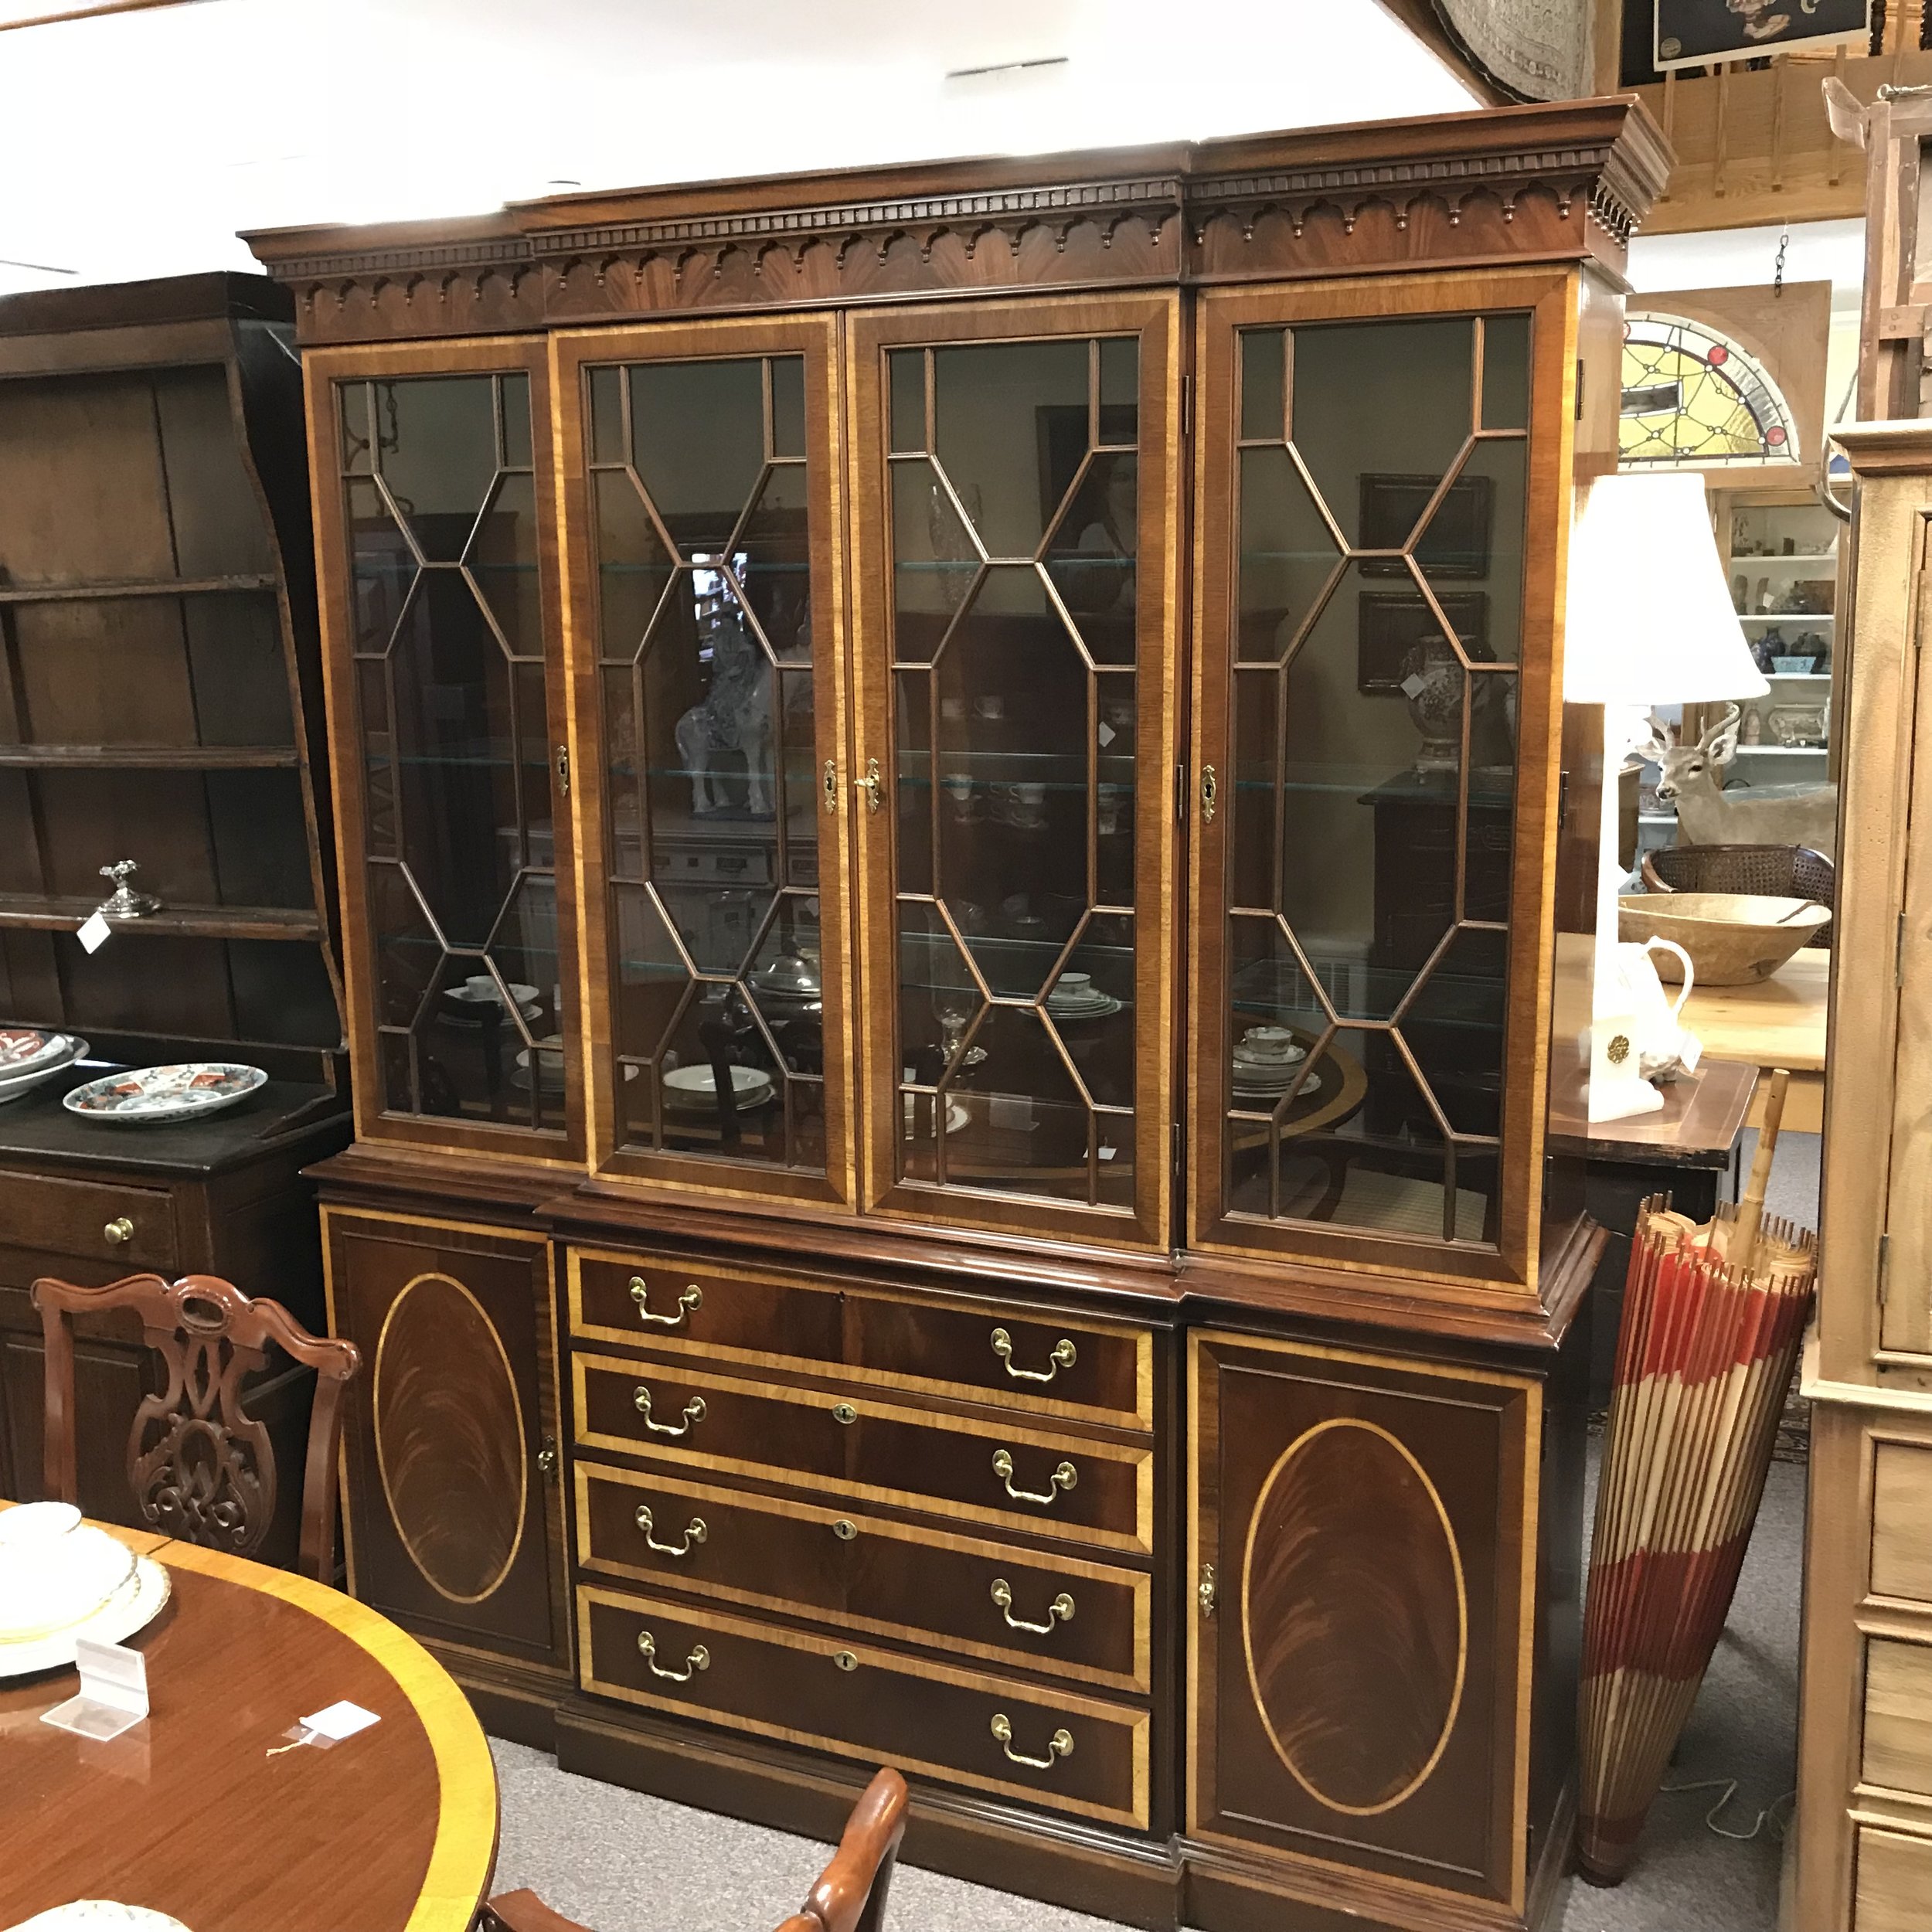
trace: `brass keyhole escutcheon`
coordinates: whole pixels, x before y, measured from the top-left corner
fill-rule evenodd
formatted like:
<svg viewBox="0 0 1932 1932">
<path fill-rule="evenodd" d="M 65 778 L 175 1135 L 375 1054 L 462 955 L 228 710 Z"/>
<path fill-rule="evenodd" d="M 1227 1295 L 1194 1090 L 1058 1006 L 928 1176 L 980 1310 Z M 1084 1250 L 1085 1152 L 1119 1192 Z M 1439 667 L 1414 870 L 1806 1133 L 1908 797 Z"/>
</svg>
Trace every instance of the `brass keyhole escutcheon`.
<svg viewBox="0 0 1932 1932">
<path fill-rule="evenodd" d="M 847 1650 L 840 1650 L 834 1654 L 833 1662 L 842 1672 L 850 1672 L 856 1670 L 859 1661 L 855 1653 Z"/>
<path fill-rule="evenodd" d="M 840 1519 L 835 1521 L 832 1526 L 832 1532 L 839 1540 L 848 1542 L 855 1539 L 859 1533 L 856 1525 L 849 1519 Z"/>
<path fill-rule="evenodd" d="M 546 1436 L 543 1440 L 536 1459 L 539 1470 L 546 1475 L 555 1471 L 557 1462 L 557 1453 L 554 1439 Z"/>
<path fill-rule="evenodd" d="M 859 1413 L 855 1406 L 848 1403 L 841 1402 L 834 1406 L 832 1412 L 834 1420 L 842 1425 L 850 1425 L 856 1421 Z"/>
<path fill-rule="evenodd" d="M 1218 798 L 1218 781 L 1216 769 L 1212 764 L 1203 767 L 1201 784 L 1201 814 L 1203 824 L 1212 824 L 1216 815 Z"/>
<path fill-rule="evenodd" d="M 835 761 L 828 758 L 823 763 L 822 784 L 825 809 L 827 813 L 835 815 L 838 807 L 838 781 Z"/>
<path fill-rule="evenodd" d="M 869 813 L 876 813 L 880 810 L 883 801 L 883 784 L 879 760 L 876 758 L 869 758 L 866 762 L 865 777 L 854 781 L 855 788 L 865 794 Z"/>
<path fill-rule="evenodd" d="M 1202 1613 L 1204 1617 L 1213 1617 L 1216 1607 L 1217 1585 L 1215 1570 L 1213 1565 L 1203 1563 L 1201 1567 L 1197 1593 Z"/>
</svg>

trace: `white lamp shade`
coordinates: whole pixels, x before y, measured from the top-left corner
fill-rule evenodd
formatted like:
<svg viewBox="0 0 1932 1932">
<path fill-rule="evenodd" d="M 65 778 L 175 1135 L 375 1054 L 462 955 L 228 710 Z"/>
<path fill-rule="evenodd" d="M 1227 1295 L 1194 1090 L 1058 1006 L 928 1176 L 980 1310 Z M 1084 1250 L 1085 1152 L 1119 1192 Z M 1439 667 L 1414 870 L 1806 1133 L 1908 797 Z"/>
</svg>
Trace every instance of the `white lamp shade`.
<svg viewBox="0 0 1932 1932">
<path fill-rule="evenodd" d="M 1641 707 L 1662 703 L 1719 702 L 1764 695 L 1770 687 L 1751 658 L 1712 533 L 1704 479 L 1697 473 L 1641 471 L 1605 475 L 1591 484 L 1572 530 L 1563 695 L 1570 702 Z"/>
</svg>

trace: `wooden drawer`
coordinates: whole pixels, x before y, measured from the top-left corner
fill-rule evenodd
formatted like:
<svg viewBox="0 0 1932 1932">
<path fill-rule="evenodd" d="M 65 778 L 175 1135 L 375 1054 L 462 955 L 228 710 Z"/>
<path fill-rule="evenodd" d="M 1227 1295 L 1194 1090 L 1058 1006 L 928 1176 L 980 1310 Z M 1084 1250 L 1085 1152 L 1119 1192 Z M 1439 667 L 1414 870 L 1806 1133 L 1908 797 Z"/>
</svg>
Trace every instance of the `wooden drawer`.
<svg viewBox="0 0 1932 1932">
<path fill-rule="evenodd" d="M 580 1583 L 577 1590 L 581 1677 L 585 1689 L 658 1710 L 686 1716 L 1110 1822 L 1144 1828 L 1148 1817 L 1149 1713 L 1068 1692 L 1019 1687 L 1000 1679 L 719 1611 L 681 1607 Z"/>
<path fill-rule="evenodd" d="M 930 1644 L 951 1651 L 1145 1695 L 1149 1691 L 1150 1579 L 1145 1573 L 948 1534 L 847 1510 L 580 1461 L 574 1468 L 579 1563 L 587 1570 L 769 1609 L 791 1611 L 876 1638 Z"/>
<path fill-rule="evenodd" d="M 1932 1799 L 1932 1646 L 1873 1637 L 1867 1641 L 1862 1777 L 1863 1784 Z"/>
<path fill-rule="evenodd" d="M 168 1190 L 107 1182 L 63 1179 L 0 1169 L 0 1198 L 8 1203 L 4 1231 L 5 1247 L 37 1257 L 73 1257 L 92 1264 L 92 1279 L 110 1279 L 143 1271 L 171 1272 L 177 1261 L 173 1198 Z M 125 1238 L 117 1240 L 107 1231 L 111 1227 L 121 1234 L 124 1222 Z"/>
<path fill-rule="evenodd" d="M 675 1258 L 573 1250 L 569 1262 L 570 1312 L 573 1333 L 594 1342 L 699 1352 L 719 1362 L 825 1369 L 857 1383 L 1013 1404 L 1036 1413 L 1146 1430 L 1152 1426 L 1151 1332 L 1088 1318 L 1044 1312 L 1017 1295 L 1010 1309 L 994 1296 L 982 1302 L 867 1289 L 800 1277 L 695 1265 Z"/>
<path fill-rule="evenodd" d="M 1932 1604 L 1932 1540 L 1925 1534 L 1925 1526 L 1932 1521 L 1932 1449 L 1895 1441 L 1879 1441 L 1875 1447 L 1873 1513 L 1870 1587 L 1874 1594 Z"/>
<path fill-rule="evenodd" d="M 587 1447 L 674 1457 L 696 1468 L 808 1484 L 828 1494 L 900 1505 L 1145 1554 L 1151 1549 L 1151 1449 L 1054 1434 L 1028 1427 L 918 1411 L 860 1393 L 852 1396 L 747 1381 L 651 1362 L 575 1352 L 573 1358 L 577 1442 Z"/>
<path fill-rule="evenodd" d="M 1856 1874 L 1853 1932 L 1925 1932 L 1927 1900 L 1932 1896 L 1932 1840 L 1866 1826 L 1858 1829 L 1856 1841 Z"/>
</svg>

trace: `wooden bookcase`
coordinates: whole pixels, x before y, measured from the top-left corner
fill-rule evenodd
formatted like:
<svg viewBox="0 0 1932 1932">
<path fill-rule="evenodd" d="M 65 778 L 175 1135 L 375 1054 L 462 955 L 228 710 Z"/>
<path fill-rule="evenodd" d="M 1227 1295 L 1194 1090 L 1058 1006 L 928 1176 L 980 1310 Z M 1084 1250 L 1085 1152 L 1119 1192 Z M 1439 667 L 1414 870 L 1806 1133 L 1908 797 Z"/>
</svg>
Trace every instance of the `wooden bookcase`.
<svg viewBox="0 0 1932 1932">
<path fill-rule="evenodd" d="M 240 1059 L 264 1067 L 270 1082 L 240 1108 L 193 1127 L 114 1130 L 65 1115 L 59 1080 L 0 1111 L 0 1487 L 24 1497 L 39 1487 L 38 1325 L 26 1297 L 39 1273 L 104 1281 L 137 1268 L 221 1273 L 321 1322 L 319 1256 L 298 1167 L 345 1138 L 346 1065 L 326 787 L 320 786 L 322 718 L 298 366 L 287 294 L 260 277 L 212 274 L 0 300 L 0 1016 L 82 1035 L 96 1063 L 145 1065 L 182 1059 Z M 120 1451 L 146 1369 L 138 1350 L 100 1338 L 82 1407 L 94 1459 L 82 1501 L 100 1514 L 122 1515 Z M 75 930 L 111 889 L 99 869 L 126 859 L 160 910 L 113 923 L 109 940 L 90 955 Z M 293 1429 L 306 1404 L 305 1374 L 264 1393 Z"/>
</svg>

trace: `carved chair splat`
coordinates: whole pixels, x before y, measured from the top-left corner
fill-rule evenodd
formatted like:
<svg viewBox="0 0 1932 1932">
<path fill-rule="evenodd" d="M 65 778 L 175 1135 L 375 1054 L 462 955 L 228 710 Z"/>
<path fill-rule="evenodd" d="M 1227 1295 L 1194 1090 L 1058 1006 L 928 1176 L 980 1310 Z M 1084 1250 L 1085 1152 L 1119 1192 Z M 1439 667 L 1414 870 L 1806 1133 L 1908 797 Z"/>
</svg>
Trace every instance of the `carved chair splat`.
<svg viewBox="0 0 1932 1932">
<path fill-rule="evenodd" d="M 784 1920 L 776 1932 L 883 1932 L 888 1891 L 906 1821 L 907 1789 L 902 1775 L 888 1767 L 877 1772 L 854 1807 L 836 1852 L 813 1886 L 801 1910 Z M 529 1889 L 498 1895 L 485 1910 L 478 1932 L 588 1932 L 588 1929 L 549 1909 Z"/>
<path fill-rule="evenodd" d="M 31 1291 L 43 1322 L 45 1349 L 44 1488 L 49 1498 L 78 1502 L 73 1319 L 131 1309 L 141 1319 L 145 1341 L 166 1366 L 166 1388 L 143 1398 L 128 1435 L 128 1478 L 144 1521 L 182 1540 L 247 1556 L 260 1547 L 273 1522 L 278 1480 L 267 1430 L 243 1406 L 243 1381 L 267 1365 L 271 1344 L 317 1375 L 305 1459 L 298 1565 L 303 1573 L 325 1583 L 333 1580 L 340 1400 L 361 1359 L 352 1342 L 311 1335 L 277 1301 L 250 1298 L 220 1277 L 192 1274 L 172 1283 L 150 1274 L 92 1288 L 42 1277 Z"/>
</svg>

